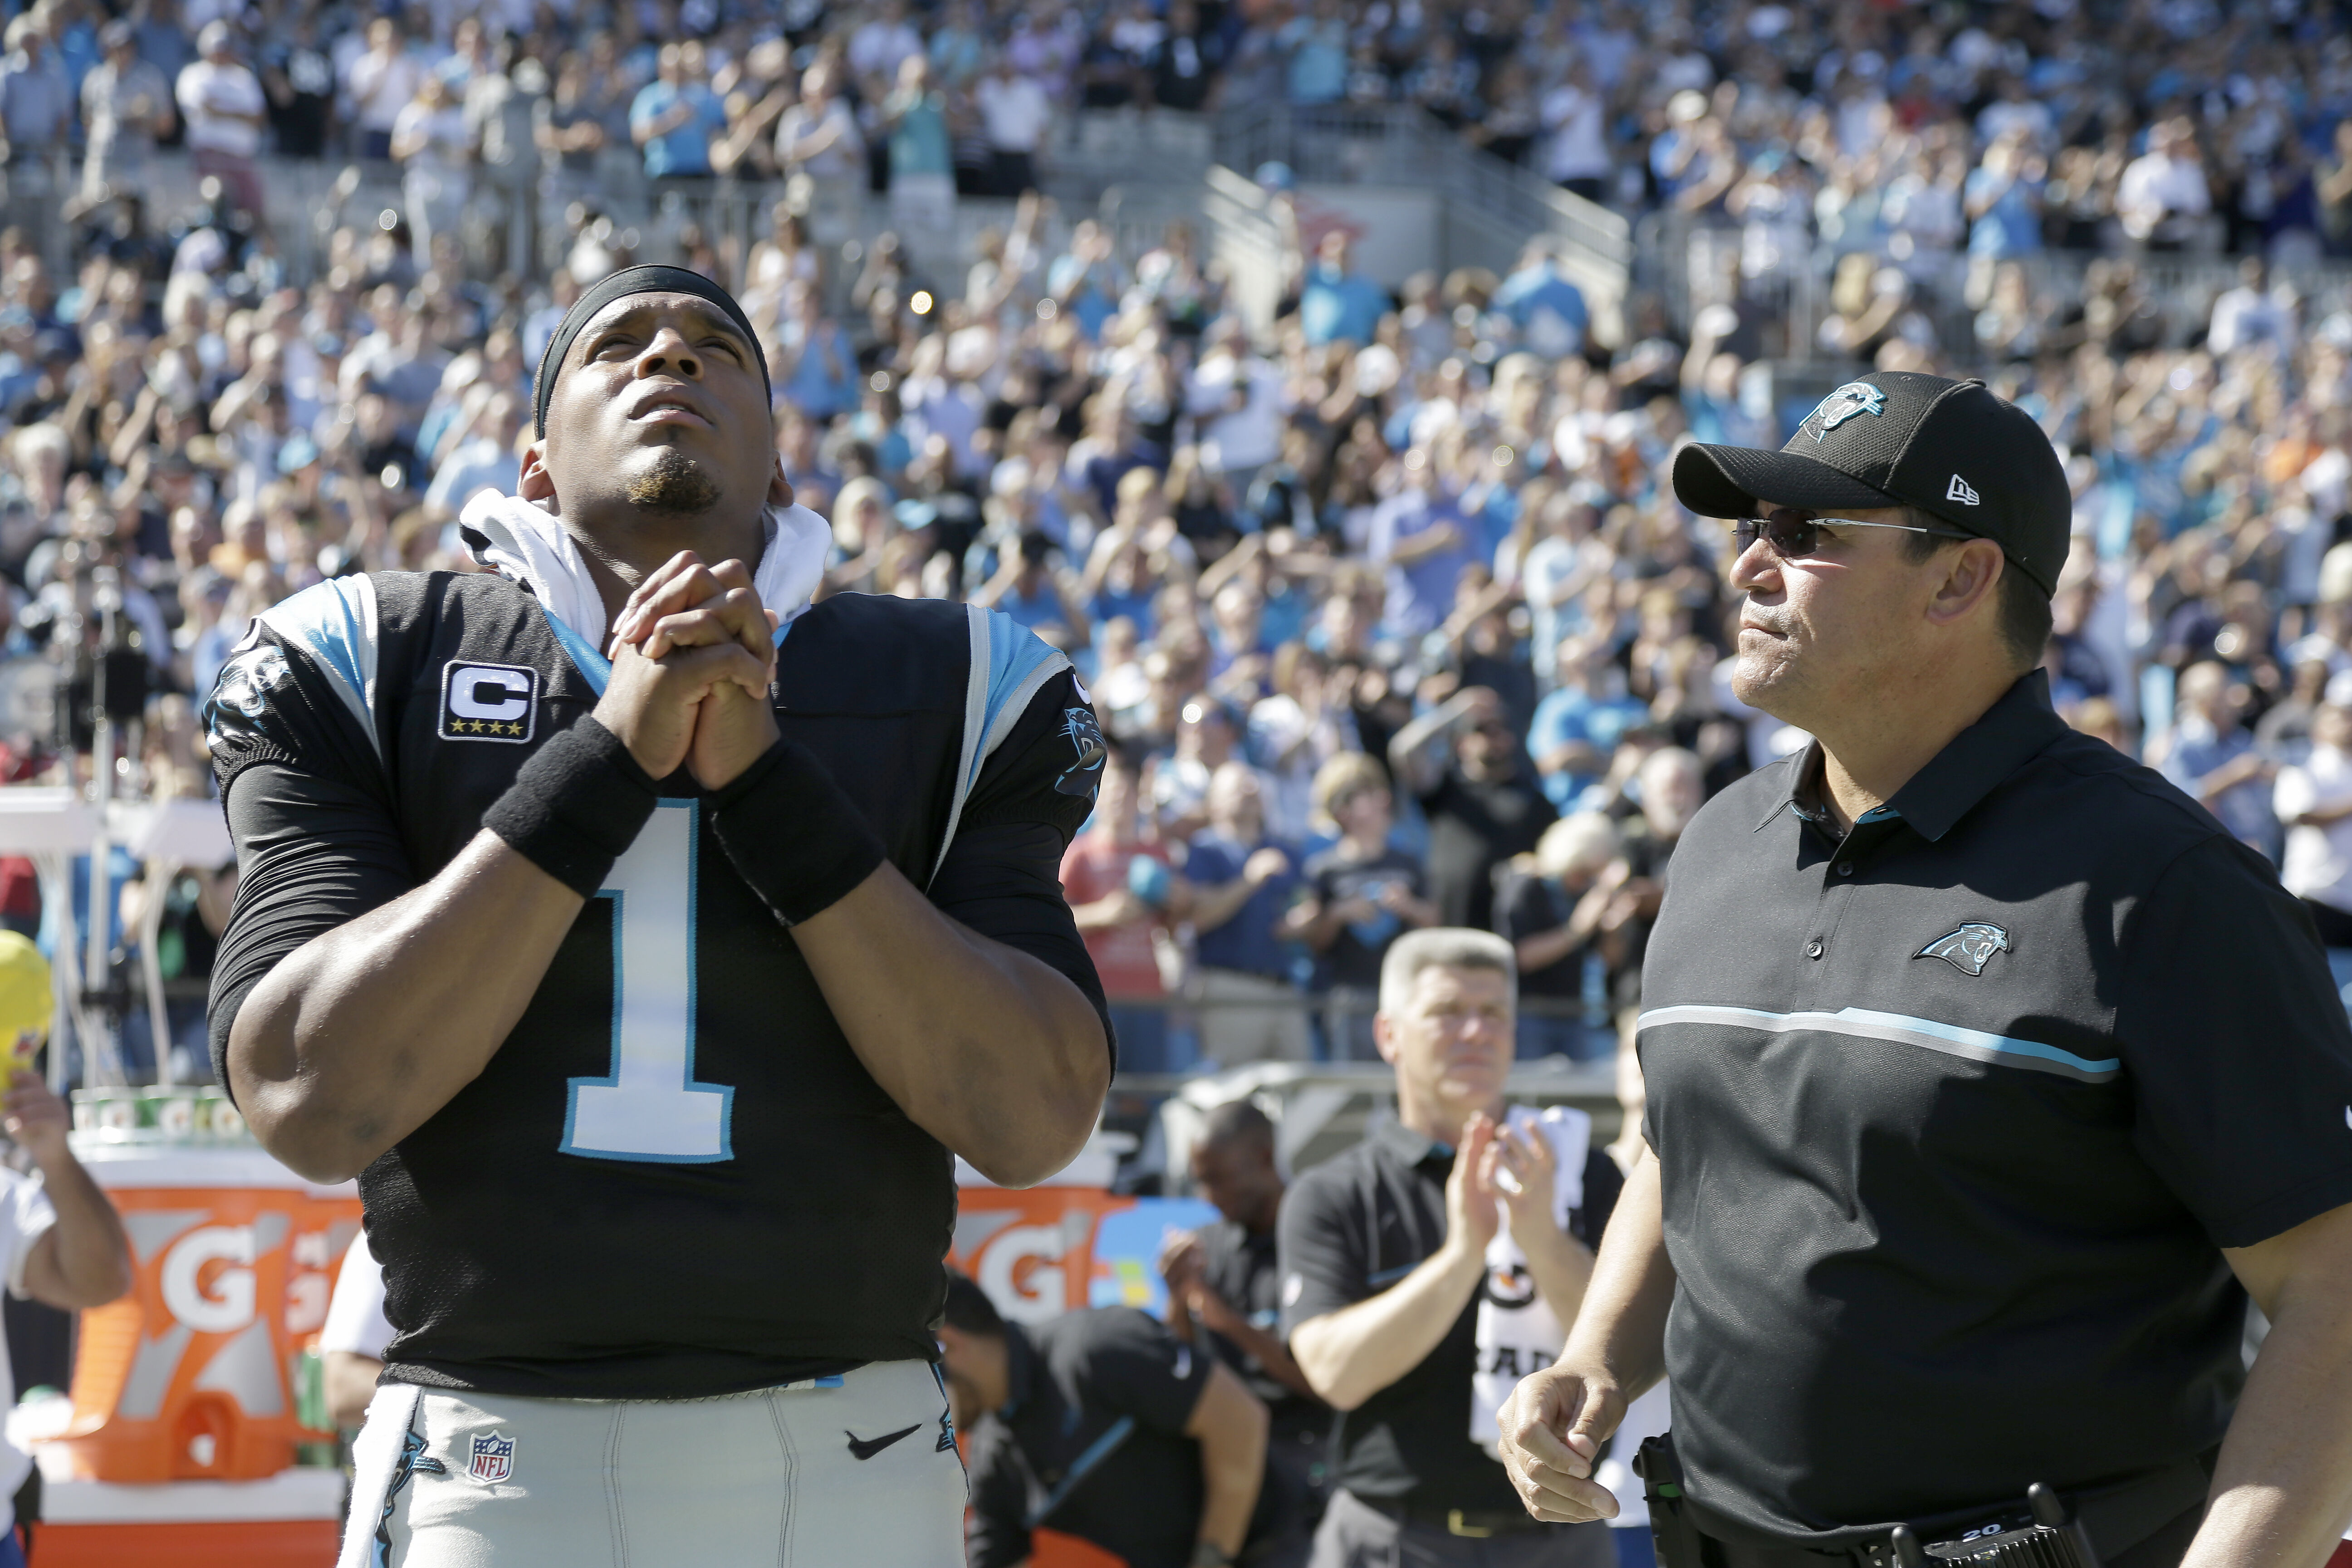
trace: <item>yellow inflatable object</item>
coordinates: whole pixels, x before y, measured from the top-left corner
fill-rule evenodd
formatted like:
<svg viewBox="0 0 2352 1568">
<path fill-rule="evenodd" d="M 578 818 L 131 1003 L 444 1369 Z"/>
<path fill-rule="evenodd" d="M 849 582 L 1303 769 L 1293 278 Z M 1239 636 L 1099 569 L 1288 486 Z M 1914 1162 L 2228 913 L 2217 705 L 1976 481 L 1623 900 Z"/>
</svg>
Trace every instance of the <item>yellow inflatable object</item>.
<svg viewBox="0 0 2352 1568">
<path fill-rule="evenodd" d="M 46 1037 L 53 1016 L 54 1001 L 50 966 L 32 942 L 19 932 L 0 930 L 0 1051 L 13 1054 L 18 1061 L 27 1060 Z"/>
</svg>

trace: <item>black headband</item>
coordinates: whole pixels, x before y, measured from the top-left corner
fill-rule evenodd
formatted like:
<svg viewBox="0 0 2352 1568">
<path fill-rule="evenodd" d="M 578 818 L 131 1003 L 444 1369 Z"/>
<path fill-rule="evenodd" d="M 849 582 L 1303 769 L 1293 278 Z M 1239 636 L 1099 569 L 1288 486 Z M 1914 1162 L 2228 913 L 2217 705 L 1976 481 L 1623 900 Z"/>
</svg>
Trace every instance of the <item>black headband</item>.
<svg viewBox="0 0 2352 1568">
<path fill-rule="evenodd" d="M 689 294 L 701 298 L 721 309 L 741 332 L 761 369 L 763 384 L 773 399 L 764 352 L 746 313 L 730 292 L 698 273 L 670 266 L 639 265 L 611 274 L 586 291 L 567 312 L 541 353 L 535 387 L 535 437 L 545 438 L 546 416 L 556 376 L 576 335 L 603 308 L 618 299 L 635 294 L 660 292 Z"/>
</svg>

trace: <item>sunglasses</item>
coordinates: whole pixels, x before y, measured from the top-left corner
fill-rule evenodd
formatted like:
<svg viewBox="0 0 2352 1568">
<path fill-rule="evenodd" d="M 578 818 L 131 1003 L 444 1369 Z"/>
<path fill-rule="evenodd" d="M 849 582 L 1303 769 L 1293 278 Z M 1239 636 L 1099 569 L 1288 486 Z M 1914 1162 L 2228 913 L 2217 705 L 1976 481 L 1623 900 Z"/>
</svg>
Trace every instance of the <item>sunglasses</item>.
<svg viewBox="0 0 2352 1568">
<path fill-rule="evenodd" d="M 1888 522 L 1817 516 L 1798 508 L 1776 508 L 1764 518 L 1740 518 L 1734 521 L 1734 533 L 1739 551 L 1743 552 L 1759 538 L 1765 541 L 1778 556 L 1787 561 L 1811 555 L 1818 551 L 1822 528 L 1879 528 L 1951 538 L 1977 537 L 1960 531 Z"/>
</svg>

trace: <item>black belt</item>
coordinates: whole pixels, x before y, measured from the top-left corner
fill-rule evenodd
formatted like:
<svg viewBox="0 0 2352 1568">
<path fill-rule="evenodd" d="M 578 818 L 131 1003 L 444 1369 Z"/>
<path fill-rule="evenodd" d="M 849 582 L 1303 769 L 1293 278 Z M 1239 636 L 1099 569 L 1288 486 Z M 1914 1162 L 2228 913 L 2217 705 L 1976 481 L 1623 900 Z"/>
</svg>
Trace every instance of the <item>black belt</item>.
<svg viewBox="0 0 2352 1568">
<path fill-rule="evenodd" d="M 1465 1538 L 1489 1538 L 1551 1528 L 1547 1523 L 1533 1519 L 1523 1507 L 1502 1510 L 1449 1510 L 1406 1502 L 1401 1500 L 1366 1497 L 1350 1492 L 1349 1496 L 1365 1506 L 1398 1522 Z"/>
<path fill-rule="evenodd" d="M 2132 1481 L 2074 1495 L 2069 1512 L 2077 1516 L 2102 1557 L 2111 1558 L 2135 1545 L 2203 1502 L 2216 1451 Z M 1683 1501 L 1700 1533 L 1706 1537 L 1724 1568 L 1892 1568 L 1895 1556 L 1885 1534 L 1841 1546 L 1805 1546 L 1771 1541 L 1686 1497 Z M 1919 1539 L 1929 1540 L 1963 1531 L 1966 1524 L 1947 1522 L 1947 1529 L 1929 1528 Z"/>
</svg>

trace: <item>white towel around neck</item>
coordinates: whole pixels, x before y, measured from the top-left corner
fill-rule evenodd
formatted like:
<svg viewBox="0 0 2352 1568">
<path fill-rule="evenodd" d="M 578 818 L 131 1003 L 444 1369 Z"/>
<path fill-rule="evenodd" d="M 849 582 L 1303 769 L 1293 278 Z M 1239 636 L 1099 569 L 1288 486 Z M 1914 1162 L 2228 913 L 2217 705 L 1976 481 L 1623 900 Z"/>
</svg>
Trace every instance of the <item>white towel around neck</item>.
<svg viewBox="0 0 2352 1568">
<path fill-rule="evenodd" d="M 485 489 L 467 503 L 459 521 L 474 556 L 481 564 L 529 587 L 551 614 L 600 652 L 605 647 L 606 617 L 603 599 L 576 543 L 556 517 L 534 502 Z M 822 579 L 831 544 L 830 526 L 812 510 L 795 503 L 766 511 L 766 542 L 753 579 L 763 605 L 781 616 L 779 631 L 807 609 Z"/>
<path fill-rule="evenodd" d="M 1499 1446 L 1496 1415 L 1522 1376 L 1552 1364 L 1564 1345 L 1564 1327 L 1535 1288 L 1523 1249 L 1511 1235 L 1508 1208 L 1498 1202 L 1502 1221 L 1486 1253 L 1486 1271 L 1479 1295 L 1475 1330 L 1476 1356 L 1471 1390 L 1470 1436 L 1494 1457 Z M 1562 1226 L 1584 1202 L 1583 1177 L 1591 1142 L 1591 1118 L 1570 1107 L 1554 1106 L 1540 1110 L 1512 1106 L 1505 1124 L 1522 1136 L 1542 1136 L 1550 1143 L 1555 1161 L 1553 1218 Z"/>
</svg>

